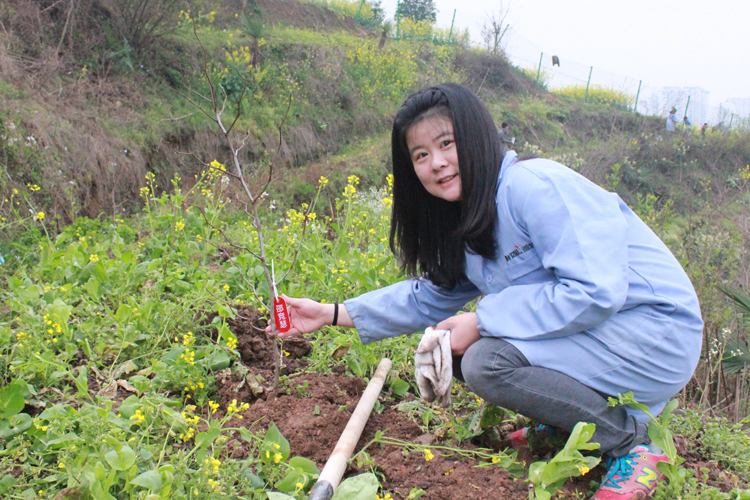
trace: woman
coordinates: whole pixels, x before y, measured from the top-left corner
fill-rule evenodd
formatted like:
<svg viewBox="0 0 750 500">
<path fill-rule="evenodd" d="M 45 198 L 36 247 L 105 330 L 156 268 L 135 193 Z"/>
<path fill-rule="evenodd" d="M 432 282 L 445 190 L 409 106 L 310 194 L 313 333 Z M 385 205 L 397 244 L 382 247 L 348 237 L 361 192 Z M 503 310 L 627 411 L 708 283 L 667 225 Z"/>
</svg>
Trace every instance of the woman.
<svg viewBox="0 0 750 500">
<path fill-rule="evenodd" d="M 288 299 L 293 328 L 284 337 L 309 332 L 328 324 L 357 328 L 363 344 L 437 325 L 438 329 L 450 330 L 456 375 L 483 399 L 549 425 L 570 431 L 580 421 L 597 424 L 594 440 L 612 464 L 595 500 L 642 498 L 653 492 L 660 474 L 655 464 L 668 458 L 649 440 L 645 413 L 607 404 L 607 397 L 630 391 L 655 414 L 690 380 L 700 354 L 703 324 L 695 291 L 678 262 L 655 234 L 614 193 L 609 193 L 563 165 L 544 159 L 518 160 L 515 151 L 504 154 L 491 115 L 475 95 L 458 84 L 443 84 L 412 95 L 397 112 L 392 133 L 394 196 L 390 244 L 412 279 L 345 301 L 343 305 L 321 304 L 308 299 Z M 453 314 L 482 294 L 475 313 Z M 511 436 L 522 444 L 526 430 Z"/>
</svg>

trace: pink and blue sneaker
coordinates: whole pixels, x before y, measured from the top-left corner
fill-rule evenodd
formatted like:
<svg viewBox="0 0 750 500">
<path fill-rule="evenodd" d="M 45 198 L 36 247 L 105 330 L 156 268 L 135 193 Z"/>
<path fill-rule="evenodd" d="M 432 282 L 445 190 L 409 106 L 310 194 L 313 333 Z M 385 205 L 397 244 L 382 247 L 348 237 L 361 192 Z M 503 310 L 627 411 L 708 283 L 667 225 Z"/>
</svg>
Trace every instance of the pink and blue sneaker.
<svg viewBox="0 0 750 500">
<path fill-rule="evenodd" d="M 656 488 L 657 481 L 663 478 L 663 474 L 658 469 L 657 464 L 662 461 L 668 461 L 668 457 L 660 450 L 653 445 L 639 445 L 631 449 L 628 454 L 621 457 L 607 459 L 608 472 L 597 493 L 593 496 L 591 500 L 643 500 L 652 495 Z"/>
</svg>

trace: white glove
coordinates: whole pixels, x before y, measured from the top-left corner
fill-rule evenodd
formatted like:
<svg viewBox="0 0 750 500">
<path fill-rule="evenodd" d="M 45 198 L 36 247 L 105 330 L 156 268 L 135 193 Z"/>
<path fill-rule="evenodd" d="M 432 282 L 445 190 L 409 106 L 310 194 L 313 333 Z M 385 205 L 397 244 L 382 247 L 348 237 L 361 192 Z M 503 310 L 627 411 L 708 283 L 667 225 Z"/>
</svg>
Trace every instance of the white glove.
<svg viewBox="0 0 750 500">
<path fill-rule="evenodd" d="M 451 388 L 453 375 L 452 366 L 452 357 L 449 330 L 437 330 L 428 326 L 420 342 L 415 355 L 415 374 L 421 397 L 429 402 L 433 402 L 437 397 L 441 405 L 445 407 L 449 406 L 451 402 Z"/>
<path fill-rule="evenodd" d="M 511 144 L 514 144 L 515 142 L 515 138 L 514 136 L 511 140 Z"/>
</svg>

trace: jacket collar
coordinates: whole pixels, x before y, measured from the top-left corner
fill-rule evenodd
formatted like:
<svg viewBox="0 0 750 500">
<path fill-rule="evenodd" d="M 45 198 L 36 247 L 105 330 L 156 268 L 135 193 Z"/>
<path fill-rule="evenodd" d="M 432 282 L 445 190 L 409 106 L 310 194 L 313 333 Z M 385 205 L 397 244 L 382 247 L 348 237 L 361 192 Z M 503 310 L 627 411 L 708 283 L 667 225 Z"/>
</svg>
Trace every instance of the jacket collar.
<svg viewBox="0 0 750 500">
<path fill-rule="evenodd" d="M 508 150 L 505 154 L 502 162 L 500 174 L 498 180 L 498 186 L 500 182 L 506 169 L 508 167 L 517 161 L 517 154 L 514 150 Z"/>
</svg>

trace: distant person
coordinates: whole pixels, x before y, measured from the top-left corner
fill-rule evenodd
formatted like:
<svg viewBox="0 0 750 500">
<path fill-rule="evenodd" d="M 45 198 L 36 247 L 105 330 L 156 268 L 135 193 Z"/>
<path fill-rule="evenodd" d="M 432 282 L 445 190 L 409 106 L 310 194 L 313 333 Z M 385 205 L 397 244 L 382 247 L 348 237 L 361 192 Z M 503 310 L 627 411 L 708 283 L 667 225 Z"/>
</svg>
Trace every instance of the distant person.
<svg viewBox="0 0 750 500">
<path fill-rule="evenodd" d="M 707 128 L 707 123 L 704 123 L 702 127 L 701 128 L 701 133 L 702 137 L 705 137 L 706 132 Z"/>
<path fill-rule="evenodd" d="M 509 130 L 509 126 L 507 122 L 503 122 L 499 131 L 500 141 L 505 145 L 507 149 L 511 149 L 515 141 L 515 137 L 511 138 L 508 134 Z"/>
<path fill-rule="evenodd" d="M 679 121 L 676 117 L 676 108 L 672 107 L 667 118 L 666 124 L 666 128 L 667 132 L 674 132 L 675 130 L 675 125 L 679 123 Z"/>
<path fill-rule="evenodd" d="M 687 135 L 687 134 L 690 130 L 692 126 L 692 123 L 689 118 L 685 115 L 683 118 L 683 136 Z"/>
</svg>

